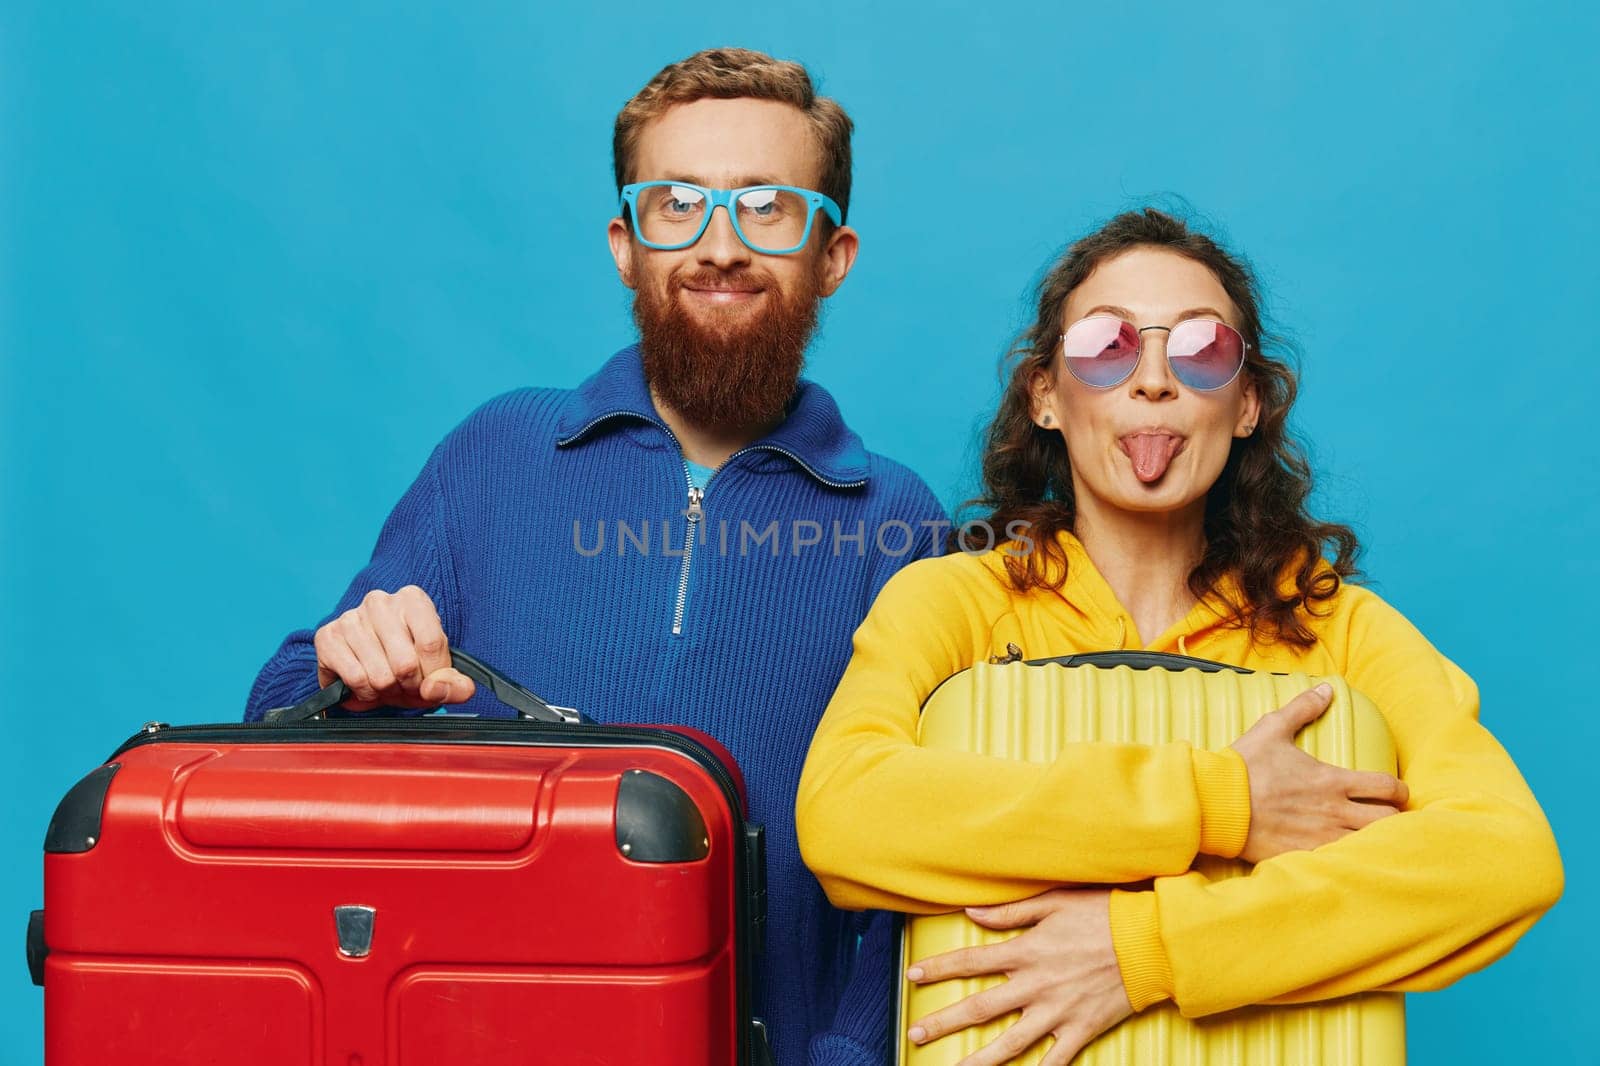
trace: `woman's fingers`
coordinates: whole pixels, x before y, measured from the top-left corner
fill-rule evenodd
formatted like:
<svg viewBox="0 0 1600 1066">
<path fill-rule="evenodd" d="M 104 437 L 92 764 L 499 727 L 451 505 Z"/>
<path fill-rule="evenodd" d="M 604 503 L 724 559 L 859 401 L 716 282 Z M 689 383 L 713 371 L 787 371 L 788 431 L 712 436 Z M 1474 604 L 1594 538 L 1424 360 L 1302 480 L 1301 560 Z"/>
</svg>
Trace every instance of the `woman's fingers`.
<svg viewBox="0 0 1600 1066">
<path fill-rule="evenodd" d="M 1331 704 L 1333 693 L 1332 686 L 1325 682 L 1298 695 L 1273 715 L 1265 716 L 1274 719 L 1274 724 L 1282 726 L 1291 738 L 1303 728 L 1321 716 Z"/>
<path fill-rule="evenodd" d="M 1011 1062 L 1024 1054 L 1040 1040 L 1049 1035 L 1049 1025 L 1030 1013 L 1024 1013 L 1019 1020 L 993 1041 L 976 1052 L 960 1060 L 957 1066 L 998 1066 Z"/>
<path fill-rule="evenodd" d="M 1074 1033 L 1057 1030 L 1054 1035 L 1055 1039 L 1053 1044 L 1040 1061 L 1039 1066 L 1069 1066 L 1088 1041 Z"/>
<path fill-rule="evenodd" d="M 1005 981 L 1000 984 L 967 997 L 957 1003 L 914 1021 L 908 1030 L 908 1037 L 912 1042 L 920 1045 L 972 1026 L 981 1024 L 1005 1015 L 1021 1007 L 1026 997 L 1018 992 L 1013 981 Z"/>
<path fill-rule="evenodd" d="M 1382 803 L 1349 802 L 1345 806 L 1342 818 L 1345 826 L 1353 830 L 1362 828 L 1382 819 L 1399 813 L 1395 808 Z"/>
<path fill-rule="evenodd" d="M 1033 925 L 1055 911 L 1059 903 L 1057 895 L 1060 890 L 1052 890 L 1036 896 L 1008 903 L 984 907 L 970 907 L 966 909 L 967 916 L 979 924 L 991 929 L 1013 929 Z"/>
<path fill-rule="evenodd" d="M 1015 961 L 1013 942 L 1008 940 L 1002 943 L 955 950 L 915 962 L 906 972 L 907 979 L 918 984 L 926 984 L 958 977 L 979 976 L 1006 972 Z"/>
<path fill-rule="evenodd" d="M 1400 809 L 1409 801 L 1409 790 L 1404 781 L 1386 773 L 1357 771 L 1351 773 L 1345 793 L 1352 799 L 1374 800 Z"/>
</svg>

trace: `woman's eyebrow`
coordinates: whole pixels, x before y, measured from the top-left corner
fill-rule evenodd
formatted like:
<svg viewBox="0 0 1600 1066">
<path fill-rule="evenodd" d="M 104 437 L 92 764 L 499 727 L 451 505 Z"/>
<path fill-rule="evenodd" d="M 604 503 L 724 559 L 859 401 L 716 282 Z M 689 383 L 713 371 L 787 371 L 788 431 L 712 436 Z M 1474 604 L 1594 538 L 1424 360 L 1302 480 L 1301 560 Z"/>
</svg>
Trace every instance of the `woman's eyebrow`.
<svg viewBox="0 0 1600 1066">
<path fill-rule="evenodd" d="M 1226 323 L 1226 315 L 1214 308 L 1205 306 L 1185 310 L 1175 317 L 1173 324 L 1193 318 L 1213 318 Z M 1084 313 L 1084 317 L 1105 313 L 1111 314 L 1130 322 L 1135 321 L 1136 316 L 1126 308 L 1114 305 L 1098 305 Z"/>
<path fill-rule="evenodd" d="M 1135 317 L 1131 311 L 1115 305 L 1099 305 L 1084 313 L 1084 317 L 1101 313 L 1109 313 L 1121 318 L 1131 321 Z"/>
</svg>

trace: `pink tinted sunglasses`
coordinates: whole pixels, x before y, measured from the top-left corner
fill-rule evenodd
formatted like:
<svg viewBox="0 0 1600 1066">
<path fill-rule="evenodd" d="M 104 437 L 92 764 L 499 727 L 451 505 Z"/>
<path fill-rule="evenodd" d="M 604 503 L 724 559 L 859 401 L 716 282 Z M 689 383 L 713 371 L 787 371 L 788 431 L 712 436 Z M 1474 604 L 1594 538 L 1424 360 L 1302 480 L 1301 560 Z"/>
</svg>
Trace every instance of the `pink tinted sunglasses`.
<svg viewBox="0 0 1600 1066">
<path fill-rule="evenodd" d="M 1114 315 L 1096 314 L 1073 323 L 1062 336 L 1063 353 L 1068 371 L 1079 381 L 1093 388 L 1111 388 L 1129 379 L 1138 364 L 1142 349 L 1142 332 L 1159 329 L 1168 333 L 1166 356 L 1171 373 L 1183 385 L 1199 391 L 1215 391 L 1232 383 L 1242 368 L 1249 345 L 1235 329 L 1222 322 L 1208 319 L 1187 319 L 1172 327 L 1152 326 L 1140 328 Z"/>
</svg>

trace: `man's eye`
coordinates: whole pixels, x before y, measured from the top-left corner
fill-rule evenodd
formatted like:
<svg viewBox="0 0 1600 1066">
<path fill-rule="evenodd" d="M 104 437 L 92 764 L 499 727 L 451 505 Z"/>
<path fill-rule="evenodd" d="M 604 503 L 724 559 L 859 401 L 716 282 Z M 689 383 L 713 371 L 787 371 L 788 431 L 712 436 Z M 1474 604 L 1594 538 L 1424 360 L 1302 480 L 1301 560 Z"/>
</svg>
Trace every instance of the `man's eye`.
<svg viewBox="0 0 1600 1066">
<path fill-rule="evenodd" d="M 662 209 L 666 214 L 682 217 L 694 214 L 704 202 L 704 196 L 696 190 L 685 186 L 673 186 L 666 189 L 662 202 Z"/>
<path fill-rule="evenodd" d="M 758 218 L 768 218 L 782 212 L 783 205 L 776 190 L 765 189 L 747 192 L 738 199 L 743 213 Z"/>
</svg>

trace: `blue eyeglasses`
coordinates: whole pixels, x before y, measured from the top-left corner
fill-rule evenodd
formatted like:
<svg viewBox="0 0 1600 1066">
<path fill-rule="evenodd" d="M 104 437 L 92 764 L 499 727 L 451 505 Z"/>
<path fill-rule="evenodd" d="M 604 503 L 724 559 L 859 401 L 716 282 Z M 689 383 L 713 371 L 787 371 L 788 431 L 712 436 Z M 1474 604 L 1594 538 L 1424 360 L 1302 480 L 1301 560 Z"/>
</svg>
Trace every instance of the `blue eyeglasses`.
<svg viewBox="0 0 1600 1066">
<path fill-rule="evenodd" d="M 750 249 L 760 254 L 781 255 L 796 253 L 806 245 L 819 207 L 835 225 L 842 225 L 842 211 L 833 199 L 814 190 L 782 185 L 762 185 L 731 189 L 714 189 L 678 181 L 650 181 L 623 186 L 618 210 L 627 210 L 634 222 L 635 232 L 644 246 L 659 250 L 679 250 L 695 244 L 703 235 L 716 208 L 724 207 L 737 236 Z"/>
</svg>

